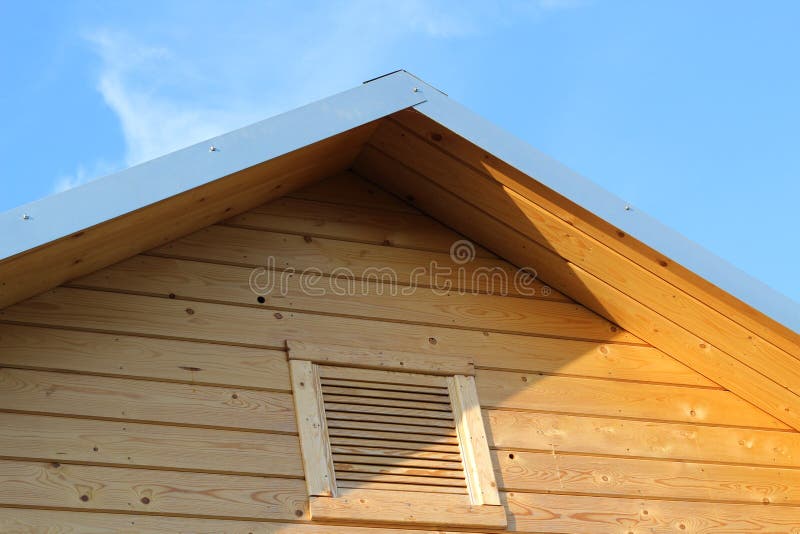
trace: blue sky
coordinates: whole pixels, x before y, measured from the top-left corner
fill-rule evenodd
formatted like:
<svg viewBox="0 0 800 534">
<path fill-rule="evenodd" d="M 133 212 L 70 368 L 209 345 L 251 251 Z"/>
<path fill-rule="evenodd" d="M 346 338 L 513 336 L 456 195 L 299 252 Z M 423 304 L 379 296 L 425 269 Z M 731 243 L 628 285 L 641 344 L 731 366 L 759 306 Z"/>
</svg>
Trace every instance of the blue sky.
<svg viewBox="0 0 800 534">
<path fill-rule="evenodd" d="M 352 86 L 400 67 L 413 72 L 467 106 L 553 156 L 798 302 L 800 283 L 796 275 L 800 261 L 800 35 L 800 2 L 542 0 L 526 2 L 341 1 L 313 2 L 45 2 L 0 0 L 0 148 L 0 212 Z"/>
</svg>

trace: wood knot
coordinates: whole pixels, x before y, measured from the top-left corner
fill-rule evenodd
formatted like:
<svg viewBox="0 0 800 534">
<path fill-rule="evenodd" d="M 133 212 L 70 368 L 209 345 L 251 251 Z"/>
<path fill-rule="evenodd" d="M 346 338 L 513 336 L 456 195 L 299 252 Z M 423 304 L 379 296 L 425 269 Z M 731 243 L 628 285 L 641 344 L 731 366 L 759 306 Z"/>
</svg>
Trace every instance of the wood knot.
<svg viewBox="0 0 800 534">
<path fill-rule="evenodd" d="M 146 505 L 150 503 L 150 499 L 146 496 L 141 498 L 141 502 Z"/>
<path fill-rule="evenodd" d="M 80 500 L 84 502 L 88 502 L 89 500 L 89 496 L 85 494 L 80 496 Z"/>
<path fill-rule="evenodd" d="M 438 342 L 436 338 L 435 337 L 432 337 L 428 338 L 428 340 L 431 345 L 436 345 Z"/>
<path fill-rule="evenodd" d="M 312 237 L 307 235 L 303 237 L 303 238 L 306 243 L 311 243 L 312 241 Z"/>
<path fill-rule="evenodd" d="M 280 312 L 275 312 L 274 315 L 275 318 L 280 320 L 281 318 L 282 320 L 283 316 Z"/>
<path fill-rule="evenodd" d="M 185 311 L 188 315 L 193 315 L 195 313 L 194 309 L 190 308 L 186 308 Z"/>
<path fill-rule="evenodd" d="M 431 135 L 431 139 L 434 141 L 438 142 L 442 140 L 442 135 L 438 133 L 432 133 Z"/>
<path fill-rule="evenodd" d="M 303 511 L 299 509 L 295 510 L 295 515 L 298 517 L 302 517 L 303 515 Z"/>
<path fill-rule="evenodd" d="M 237 393 L 233 393 L 231 396 L 231 398 L 235 400 L 238 399 L 238 395 Z"/>
</svg>

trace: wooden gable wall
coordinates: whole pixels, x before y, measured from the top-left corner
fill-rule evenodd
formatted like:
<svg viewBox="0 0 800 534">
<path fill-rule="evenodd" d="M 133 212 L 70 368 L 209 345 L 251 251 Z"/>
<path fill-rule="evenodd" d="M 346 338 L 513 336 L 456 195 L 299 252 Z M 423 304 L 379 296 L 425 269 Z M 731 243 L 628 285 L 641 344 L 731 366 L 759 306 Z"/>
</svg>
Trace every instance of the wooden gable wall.
<svg viewBox="0 0 800 534">
<path fill-rule="evenodd" d="M 564 533 L 723 532 L 796 532 L 800 517 L 800 434 L 711 380 L 557 292 L 534 296 L 486 294 L 486 287 L 440 297 L 424 287 L 406 296 L 390 296 L 374 281 L 365 295 L 305 295 L 298 275 L 289 279 L 287 294 L 258 301 L 248 285 L 249 274 L 272 254 L 278 267 L 315 267 L 328 275 L 341 267 L 390 266 L 403 273 L 434 258 L 446 265 L 456 233 L 352 174 L 340 175 L 0 311 L 0 532 L 205 532 L 313 534 L 407 532 L 364 525 L 319 525 L 309 521 L 284 345 L 286 339 L 475 358 L 478 390 L 489 431 L 494 465 L 512 532 Z M 474 266 L 513 267 L 478 246 Z"/>
</svg>

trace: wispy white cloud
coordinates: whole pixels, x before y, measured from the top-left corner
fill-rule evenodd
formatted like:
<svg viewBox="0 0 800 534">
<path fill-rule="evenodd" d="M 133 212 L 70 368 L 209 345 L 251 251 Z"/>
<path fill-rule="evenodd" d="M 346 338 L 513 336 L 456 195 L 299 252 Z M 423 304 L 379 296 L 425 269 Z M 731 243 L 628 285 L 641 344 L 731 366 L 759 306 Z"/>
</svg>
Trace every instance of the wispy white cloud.
<svg viewBox="0 0 800 534">
<path fill-rule="evenodd" d="M 114 164 L 100 159 L 88 167 L 80 163 L 72 174 L 65 174 L 57 177 L 53 186 L 51 193 L 59 193 L 84 184 L 92 180 L 106 175 L 119 170 L 122 168 L 122 164 Z"/>
<path fill-rule="evenodd" d="M 165 12 L 160 23 L 167 31 L 144 33 L 107 27 L 94 29 L 84 36 L 102 61 L 95 86 L 120 123 L 125 143 L 124 159 L 116 167 L 134 165 L 247 124 L 278 112 L 351 86 L 354 80 L 363 79 L 386 69 L 385 58 L 410 40 L 453 40 L 486 33 L 523 20 L 536 20 L 548 11 L 574 7 L 582 0 L 545 0 L 490 3 L 471 0 L 455 3 L 426 0 L 386 1 L 354 0 L 315 4 L 293 13 L 278 13 L 276 7 L 262 4 L 241 8 L 223 24 L 206 15 L 190 22 L 173 20 L 177 15 Z M 85 182 L 112 165 L 97 164 L 58 179 L 56 188 L 60 190 Z M 191 26 L 192 33 L 173 30 Z"/>
</svg>

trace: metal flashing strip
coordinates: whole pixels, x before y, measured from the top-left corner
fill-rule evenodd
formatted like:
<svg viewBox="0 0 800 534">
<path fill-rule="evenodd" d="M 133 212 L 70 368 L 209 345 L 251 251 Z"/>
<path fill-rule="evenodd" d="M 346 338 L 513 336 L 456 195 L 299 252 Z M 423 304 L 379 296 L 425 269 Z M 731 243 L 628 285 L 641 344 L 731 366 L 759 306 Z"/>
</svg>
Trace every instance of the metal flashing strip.
<svg viewBox="0 0 800 534">
<path fill-rule="evenodd" d="M 419 81 L 403 72 L 397 72 L 327 98 L 188 147 L 55 195 L 0 213 L 0 261 L 173 196 L 391 114 L 424 102 L 426 97 Z"/>
<path fill-rule="evenodd" d="M 426 102 L 416 105 L 415 109 L 464 138 L 637 239 L 795 332 L 800 332 L 800 304 L 775 290 L 655 219 L 506 131 L 428 86 Z"/>
</svg>

